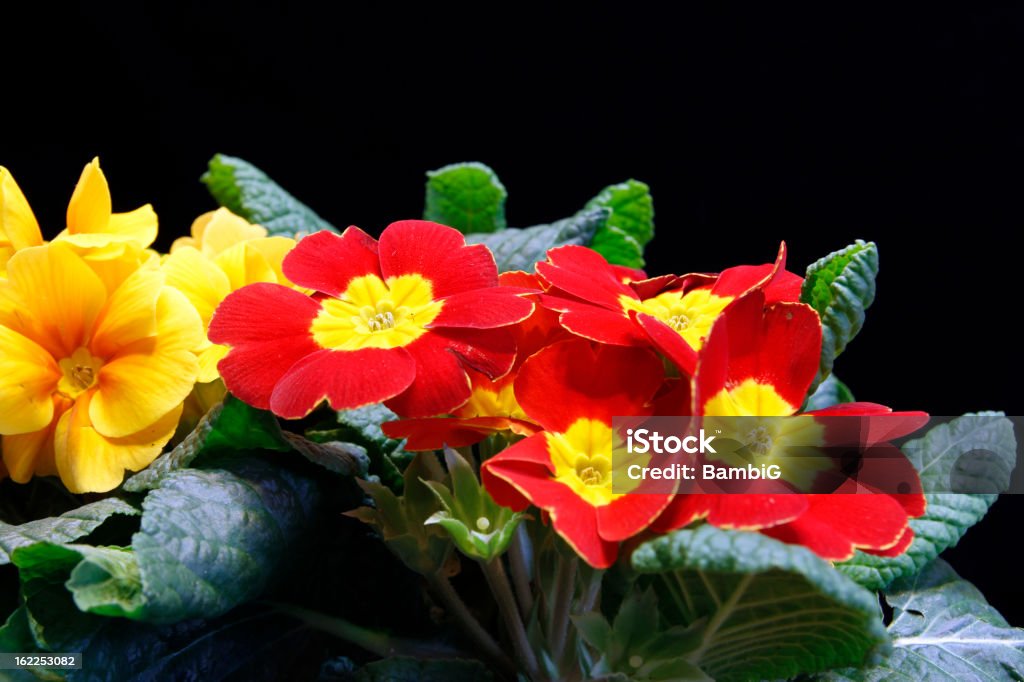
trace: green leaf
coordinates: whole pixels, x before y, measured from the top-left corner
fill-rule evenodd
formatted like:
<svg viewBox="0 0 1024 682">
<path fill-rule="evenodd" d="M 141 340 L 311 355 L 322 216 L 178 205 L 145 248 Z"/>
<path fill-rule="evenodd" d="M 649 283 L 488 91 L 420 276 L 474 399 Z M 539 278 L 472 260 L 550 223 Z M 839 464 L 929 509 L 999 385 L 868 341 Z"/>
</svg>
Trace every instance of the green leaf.
<svg viewBox="0 0 1024 682">
<path fill-rule="evenodd" d="M 405 441 L 388 438 L 381 429 L 381 424 L 399 418 L 394 413 L 382 404 L 374 404 L 351 410 L 337 412 L 338 428 L 331 427 L 308 430 L 305 435 L 314 442 L 325 443 L 338 441 L 351 443 L 363 447 L 369 459 L 369 474 L 378 476 L 383 483 L 394 491 L 401 492 L 403 484 L 402 475 L 396 461 L 408 456 L 403 449 Z"/>
<path fill-rule="evenodd" d="M 608 208 L 595 208 L 582 211 L 574 216 L 550 224 L 518 229 L 508 229 L 498 233 L 486 235 L 467 235 L 467 243 L 484 243 L 493 253 L 500 272 L 516 270 L 532 271 L 534 263 L 544 259 L 547 250 L 554 247 L 573 244 L 580 245 L 588 245 L 599 229 L 605 225 L 611 212 Z"/>
<path fill-rule="evenodd" d="M 856 399 L 848 386 L 837 378 L 834 374 L 830 374 L 807 399 L 803 412 L 827 408 L 839 404 L 852 402 Z"/>
<path fill-rule="evenodd" d="M 892 650 L 883 660 L 865 669 L 846 669 L 823 675 L 817 679 L 831 682 L 873 680 L 891 680 L 953 682 L 964 680 L 991 680 L 1024 679 L 1024 630 L 1011 627 L 971 584 L 961 579 L 945 561 L 937 560 L 917 575 L 897 581 L 886 591 L 885 598 L 893 608 L 894 618 L 888 629 L 892 642 Z"/>
<path fill-rule="evenodd" d="M 171 451 L 160 456 L 143 471 L 133 476 L 125 482 L 124 489 L 133 492 L 142 492 L 159 486 L 161 481 L 171 472 L 189 467 L 201 456 L 225 452 L 257 450 L 287 451 L 293 448 L 284 437 L 277 419 L 272 413 L 252 407 L 229 394 L 222 403 L 213 407 L 200 421 L 192 432 Z"/>
<path fill-rule="evenodd" d="M 612 211 L 605 224 L 595 235 L 590 247 L 599 252 L 611 263 L 637 268 L 644 267 L 643 250 L 654 235 L 654 218 L 653 200 L 648 187 L 645 183 L 630 179 L 625 182 L 608 186 L 586 204 L 585 210 L 596 208 L 607 208 Z"/>
<path fill-rule="evenodd" d="M 355 677 L 356 682 L 472 682 L 494 680 L 493 675 L 483 664 L 476 660 L 448 659 L 424 660 L 405 657 L 393 657 L 371 663 L 360 670 Z"/>
<path fill-rule="evenodd" d="M 91 637 L 82 652 L 85 665 L 81 670 L 69 671 L 68 682 L 106 682 L 110 680 L 201 680 L 208 682 L 228 680 L 314 679 L 323 641 L 292 619 L 265 609 L 258 610 L 248 607 L 211 621 L 194 620 L 171 626 L 153 626 L 117 619 L 104 619 L 103 627 Z"/>
<path fill-rule="evenodd" d="M 469 162 L 449 165 L 437 170 L 427 172 L 426 194 L 424 219 L 450 226 L 465 234 L 498 232 L 506 228 L 504 209 L 507 192 L 494 171 L 483 163 Z"/>
<path fill-rule="evenodd" d="M 875 595 L 840 574 L 806 548 L 788 545 L 756 533 L 721 530 L 706 524 L 694 530 L 681 530 L 643 544 L 632 554 L 632 565 L 639 573 L 662 574 L 653 584 L 666 590 L 674 607 L 684 623 L 692 624 L 702 620 L 699 644 L 687 654 L 686 660 L 717 680 L 775 679 L 863 663 L 871 651 L 886 640 Z"/>
<path fill-rule="evenodd" d="M 262 225 L 272 235 L 298 237 L 322 230 L 338 231 L 311 209 L 296 199 L 267 176 L 263 171 L 240 158 L 217 154 L 209 161 L 208 171 L 200 178 L 218 203 L 250 221 Z"/>
<path fill-rule="evenodd" d="M 169 473 L 144 501 L 141 528 L 132 540 L 147 606 L 141 618 L 153 623 L 171 623 L 195 617 L 213 618 L 259 595 L 288 556 L 290 548 L 307 524 L 319 497 L 314 483 L 258 459 L 231 459 L 220 469 L 203 470 L 185 469 Z"/>
<path fill-rule="evenodd" d="M 809 266 L 801 292 L 801 301 L 810 305 L 819 313 L 823 326 L 823 337 L 819 372 L 812 389 L 830 374 L 835 360 L 860 330 L 864 322 L 866 309 L 873 303 L 875 295 L 875 281 L 878 271 L 878 252 L 875 243 L 858 240 L 853 244 L 829 255 Z"/>
<path fill-rule="evenodd" d="M 924 516 L 910 520 L 909 524 L 915 535 L 912 544 L 905 553 L 895 557 L 879 557 L 857 551 L 849 561 L 837 565 L 837 569 L 859 583 L 871 589 L 881 589 L 898 578 L 912 576 L 948 548 L 955 546 L 968 529 L 982 519 L 997 498 L 996 494 L 967 494 L 950 492 L 950 479 L 963 455 L 977 451 L 992 453 L 1001 459 L 1005 466 L 992 472 L 1007 478 L 988 482 L 995 489 L 1004 489 L 1016 458 L 1016 441 L 1012 422 L 997 412 L 966 415 L 933 428 L 921 438 L 909 441 L 900 448 L 918 471 L 928 504 Z"/>
<path fill-rule="evenodd" d="M 140 514 L 138 510 L 126 502 L 117 498 L 106 498 L 69 511 L 58 517 L 46 518 L 15 526 L 0 522 L 0 565 L 9 563 L 11 554 L 16 548 L 39 542 L 65 543 L 87 536 L 101 526 L 107 519 L 116 514 L 132 516 Z"/>
</svg>

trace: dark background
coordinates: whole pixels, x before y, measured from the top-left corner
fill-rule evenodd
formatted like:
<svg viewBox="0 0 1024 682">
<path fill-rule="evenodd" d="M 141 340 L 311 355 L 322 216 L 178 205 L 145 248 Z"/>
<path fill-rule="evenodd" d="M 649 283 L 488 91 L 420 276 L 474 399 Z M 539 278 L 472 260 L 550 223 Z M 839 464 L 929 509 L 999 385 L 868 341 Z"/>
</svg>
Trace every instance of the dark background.
<svg viewBox="0 0 1024 682">
<path fill-rule="evenodd" d="M 115 211 L 153 202 L 162 223 L 161 247 L 187 230 L 194 216 L 215 206 L 197 180 L 215 151 L 241 156 L 257 164 L 335 225 L 357 224 L 376 233 L 389 222 L 421 213 L 424 171 L 455 161 L 480 160 L 496 168 L 509 192 L 508 222 L 519 227 L 570 215 L 604 185 L 634 176 L 652 185 L 659 233 L 649 252 L 651 273 L 705 270 L 772 260 L 780 238 L 789 241 L 791 269 L 800 273 L 809 262 L 860 237 L 877 241 L 882 254 L 879 294 L 863 332 L 835 368 L 860 398 L 941 415 L 991 408 L 1021 415 L 1019 338 L 1008 325 L 1020 312 L 1021 151 L 1024 147 L 1021 84 L 1024 13 L 1020 8 L 898 9 L 875 12 L 702 9 L 675 4 L 673 16 L 636 2 L 561 9 L 484 9 L 488 4 L 405 7 L 390 3 L 341 14 L 294 4 L 264 10 L 240 3 L 64 9 L 49 4 L 5 21 L 0 162 L 13 171 L 50 237 L 62 228 L 66 203 L 83 164 L 99 153 L 112 186 Z M 1024 626 L 1024 587 L 1014 560 L 1024 499 L 1006 497 L 947 557 L 1015 624 Z"/>
</svg>

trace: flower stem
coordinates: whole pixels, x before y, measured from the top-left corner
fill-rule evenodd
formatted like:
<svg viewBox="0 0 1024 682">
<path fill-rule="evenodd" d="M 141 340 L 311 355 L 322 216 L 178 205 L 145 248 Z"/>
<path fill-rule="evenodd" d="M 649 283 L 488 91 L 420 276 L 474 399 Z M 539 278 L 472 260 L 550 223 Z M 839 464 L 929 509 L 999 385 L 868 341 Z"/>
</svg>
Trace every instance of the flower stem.
<svg viewBox="0 0 1024 682">
<path fill-rule="evenodd" d="M 480 562 L 481 567 L 496 601 L 512 642 L 517 660 L 530 680 L 540 680 L 540 670 L 536 655 L 530 645 L 523 622 L 520 618 L 510 584 L 502 563 L 501 557 L 497 557 L 488 562 Z"/>
<path fill-rule="evenodd" d="M 531 542 L 524 523 L 520 523 L 510 544 L 508 553 L 511 576 L 516 595 L 521 617 L 524 621 L 528 620 L 533 609 L 533 596 L 530 585 L 530 570 L 532 550 Z"/>
<path fill-rule="evenodd" d="M 575 556 L 568 560 L 564 555 L 559 554 L 554 590 L 555 593 L 551 617 L 551 629 L 549 634 L 553 659 L 557 664 L 563 656 L 568 634 L 569 624 L 570 607 L 575 590 L 575 578 L 578 566 L 578 560 Z"/>
<path fill-rule="evenodd" d="M 472 614 L 447 577 L 438 573 L 426 575 L 428 583 L 435 594 L 441 601 L 448 612 L 455 620 L 466 637 L 472 641 L 486 658 L 507 672 L 514 673 L 514 666 L 497 643 Z"/>
</svg>

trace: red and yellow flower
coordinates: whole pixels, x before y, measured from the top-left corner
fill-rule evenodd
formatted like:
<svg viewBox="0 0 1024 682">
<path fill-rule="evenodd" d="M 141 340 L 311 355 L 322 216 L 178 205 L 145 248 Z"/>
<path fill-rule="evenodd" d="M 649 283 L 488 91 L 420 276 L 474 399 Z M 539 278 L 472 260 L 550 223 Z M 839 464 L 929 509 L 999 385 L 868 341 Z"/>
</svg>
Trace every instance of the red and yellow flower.
<svg viewBox="0 0 1024 682">
<path fill-rule="evenodd" d="M 700 354 L 692 384 L 692 413 L 705 417 L 784 417 L 797 414 L 818 367 L 822 331 L 818 316 L 808 305 L 778 301 L 767 306 L 765 293 L 754 290 L 733 303 L 715 324 Z M 807 546 L 823 557 L 834 560 L 849 558 L 855 549 L 876 553 L 897 553 L 907 547 L 913 535 L 906 521 L 924 512 L 924 500 L 914 468 L 903 457 L 902 477 L 911 483 L 907 494 L 887 494 L 866 482 L 851 479 L 831 494 L 679 495 L 651 527 L 662 532 L 681 527 L 701 518 L 718 527 L 761 531 L 779 539 Z M 805 439 L 808 428 L 827 440 L 825 429 L 842 417 L 868 421 L 853 425 L 857 434 L 871 434 L 873 417 L 883 432 L 860 445 L 875 445 L 918 429 L 927 415 L 917 412 L 893 413 L 888 407 L 867 403 L 851 403 L 838 408 L 803 414 L 807 419 L 785 421 Z M 795 434 L 771 434 L 780 441 Z"/>
<path fill-rule="evenodd" d="M 453 412 L 470 398 L 472 391 L 467 368 L 497 379 L 509 371 L 515 356 L 515 340 L 508 327 L 527 318 L 535 306 L 512 287 L 499 287 L 493 255 L 482 245 L 468 246 L 459 231 L 427 221 L 400 221 L 384 229 L 379 242 L 354 226 L 339 236 L 325 231 L 303 238 L 284 260 L 283 272 L 291 282 L 313 291 L 310 297 L 277 283 L 250 284 L 229 295 L 214 313 L 209 332 L 210 341 L 231 347 L 218 368 L 230 391 L 247 402 L 287 418 L 303 417 L 325 399 L 336 409 L 346 409 L 383 401 L 395 412 L 406 417 L 424 417 Z"/>
<path fill-rule="evenodd" d="M 520 512 L 532 503 L 547 513 L 554 529 L 592 566 L 603 568 L 614 563 L 620 542 L 645 530 L 670 501 L 670 494 L 626 494 L 612 490 L 612 452 L 616 439 L 612 425 L 614 415 L 651 415 L 653 398 L 663 384 L 664 372 L 661 360 L 648 349 L 593 344 L 583 339 L 572 339 L 549 346 L 526 360 L 515 381 L 515 394 L 525 413 L 545 430 L 512 445 L 485 462 L 481 469 L 483 483 L 496 502 Z"/>
<path fill-rule="evenodd" d="M 691 375 L 696 366 L 697 356 L 714 322 L 732 301 L 751 290 L 763 290 L 769 301 L 798 301 L 802 278 L 785 270 L 786 246 L 782 243 L 776 263 L 757 266 L 737 266 L 716 274 L 672 275 L 636 280 L 621 268 L 610 265 L 601 255 L 586 247 L 566 246 L 549 250 L 546 261 L 537 264 L 536 270 L 552 289 L 542 300 L 542 304 L 561 313 L 560 322 L 568 330 L 578 336 L 603 343 L 632 346 L 655 346 L 685 372 Z"/>
<path fill-rule="evenodd" d="M 516 344 L 516 359 L 510 372 L 501 378 L 492 380 L 480 371 L 468 370 L 472 388 L 471 398 L 449 416 L 415 419 L 406 419 L 382 424 L 385 434 L 392 438 L 407 439 L 405 447 L 409 450 L 436 450 L 444 446 L 461 447 L 476 443 L 495 433 L 508 432 L 521 436 L 530 436 L 541 428 L 532 421 L 519 404 L 514 394 L 514 381 L 523 362 L 537 351 L 559 340 L 572 337 L 558 325 L 558 314 L 537 305 L 530 317 L 511 328 Z M 499 285 L 541 292 L 543 285 L 536 275 L 517 271 L 499 274 Z"/>
</svg>

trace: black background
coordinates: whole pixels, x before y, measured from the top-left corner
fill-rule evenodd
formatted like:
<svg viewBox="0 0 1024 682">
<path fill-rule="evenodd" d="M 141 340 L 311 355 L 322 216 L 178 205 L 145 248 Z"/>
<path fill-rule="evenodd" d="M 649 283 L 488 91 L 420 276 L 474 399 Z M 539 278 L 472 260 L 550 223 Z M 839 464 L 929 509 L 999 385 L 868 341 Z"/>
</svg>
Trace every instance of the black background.
<svg viewBox="0 0 1024 682">
<path fill-rule="evenodd" d="M 421 212 L 423 172 L 454 161 L 481 160 L 497 170 L 509 192 L 508 221 L 518 227 L 567 216 L 605 185 L 634 176 L 652 185 L 659 234 L 649 251 L 649 272 L 706 270 L 771 260 L 781 238 L 790 244 L 790 268 L 801 273 L 809 262 L 860 237 L 877 241 L 882 255 L 879 295 L 862 333 L 835 368 L 861 399 L 944 415 L 989 408 L 1024 415 L 1020 392 L 1019 338 L 1008 325 L 1020 312 L 1021 153 L 1024 141 L 1021 83 L 1024 13 L 1018 8 L 896 9 L 875 12 L 700 8 L 675 3 L 672 15 L 640 3 L 595 4 L 574 8 L 461 6 L 377 4 L 343 13 L 291 4 L 263 9 L 240 3 L 178 3 L 172 8 L 37 5 L 27 17 L 5 15 L 0 147 L 0 162 L 13 171 L 50 237 L 63 227 L 63 212 L 82 165 L 99 153 L 119 211 L 151 201 L 160 215 L 163 246 L 187 230 L 194 216 L 214 206 L 197 179 L 215 151 L 238 155 L 256 163 L 335 225 L 357 224 L 371 231 Z M 1016 625 L 1024 625 L 1024 590 L 1014 558 L 1024 500 L 1006 497 L 947 557 Z"/>
</svg>

